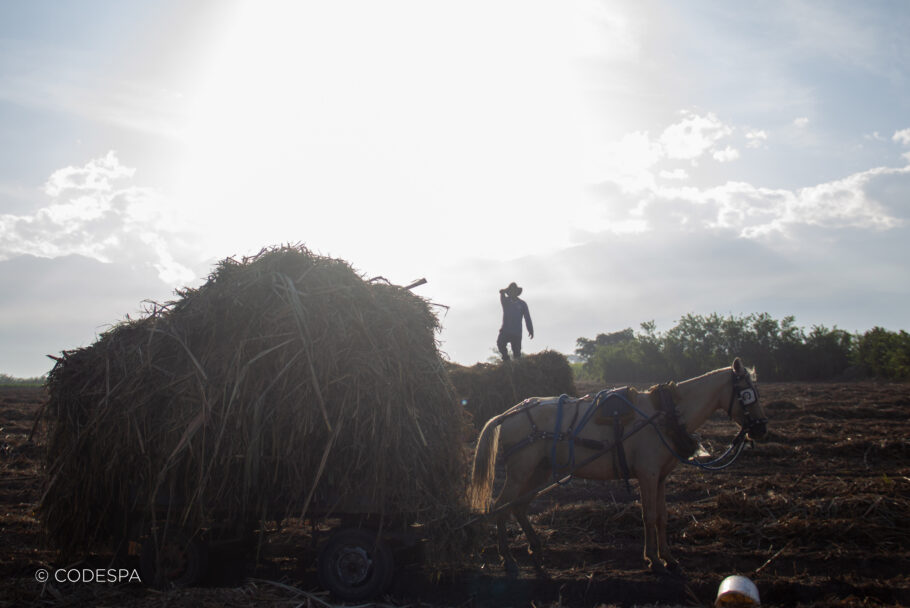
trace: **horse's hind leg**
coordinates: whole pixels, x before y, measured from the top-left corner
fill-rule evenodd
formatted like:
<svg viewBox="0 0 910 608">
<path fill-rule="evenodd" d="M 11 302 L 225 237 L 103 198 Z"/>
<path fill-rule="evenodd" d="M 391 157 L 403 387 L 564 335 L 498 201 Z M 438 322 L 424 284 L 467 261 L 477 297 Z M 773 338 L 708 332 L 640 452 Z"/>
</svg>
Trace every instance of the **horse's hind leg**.
<svg viewBox="0 0 910 608">
<path fill-rule="evenodd" d="M 503 563 L 507 576 L 514 578 L 518 576 L 519 571 L 518 566 L 511 553 L 506 532 L 506 521 L 510 514 L 511 509 L 506 509 L 497 515 L 496 520 L 497 531 L 498 551 Z"/>
<path fill-rule="evenodd" d="M 517 577 L 519 572 L 519 568 L 512 555 L 509 546 L 507 535 L 507 523 L 508 517 L 514 512 L 514 507 L 503 508 L 496 516 L 498 551 L 508 577 Z M 512 477 L 508 475 L 508 470 L 505 484 L 502 489 L 493 506 L 493 510 L 498 509 L 510 503 L 519 495 L 517 489 L 517 484 L 512 482 Z"/>
<path fill-rule="evenodd" d="M 533 491 L 547 477 L 546 469 L 537 466 L 529 477 L 520 482 L 513 481 L 516 477 L 513 470 L 507 469 L 507 475 L 506 482 L 494 505 L 494 510 L 517 500 L 519 501 L 499 513 L 496 518 L 498 545 L 499 553 L 503 561 L 504 568 L 509 576 L 517 576 L 519 571 L 518 566 L 511 553 L 506 532 L 506 524 L 509 514 L 514 515 L 529 541 L 530 551 L 538 573 L 542 572 L 541 552 L 542 546 L 539 538 L 528 520 L 526 512 L 530 502 L 531 498 L 521 499 L 524 495 Z"/>
<path fill-rule="evenodd" d="M 529 543 L 529 553 L 531 556 L 538 576 L 544 577 L 546 574 L 543 565 L 543 555 L 542 544 L 538 535 L 529 520 L 527 513 L 530 501 L 528 501 L 516 506 L 513 512 L 524 533 Z"/>
<path fill-rule="evenodd" d="M 529 551 L 539 576 L 545 576 L 543 565 L 543 548 L 539 537 L 529 520 L 527 513 L 530 503 L 534 497 L 534 496 L 516 504 L 513 510 L 515 517 L 522 529 L 529 543 Z M 539 465 L 522 486 L 520 492 L 521 497 L 538 489 L 541 484 L 545 482 L 549 474 L 549 467 L 545 463 Z"/>
</svg>

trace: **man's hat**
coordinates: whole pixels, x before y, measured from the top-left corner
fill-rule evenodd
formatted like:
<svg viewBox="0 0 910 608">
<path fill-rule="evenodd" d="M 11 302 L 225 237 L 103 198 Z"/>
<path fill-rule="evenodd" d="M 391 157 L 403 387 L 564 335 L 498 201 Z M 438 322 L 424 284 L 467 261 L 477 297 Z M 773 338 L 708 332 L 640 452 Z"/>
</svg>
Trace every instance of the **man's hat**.
<svg viewBox="0 0 910 608">
<path fill-rule="evenodd" d="M 511 282 L 506 289 L 506 293 L 513 297 L 520 295 L 523 291 L 521 287 L 517 286 L 516 282 Z"/>
</svg>

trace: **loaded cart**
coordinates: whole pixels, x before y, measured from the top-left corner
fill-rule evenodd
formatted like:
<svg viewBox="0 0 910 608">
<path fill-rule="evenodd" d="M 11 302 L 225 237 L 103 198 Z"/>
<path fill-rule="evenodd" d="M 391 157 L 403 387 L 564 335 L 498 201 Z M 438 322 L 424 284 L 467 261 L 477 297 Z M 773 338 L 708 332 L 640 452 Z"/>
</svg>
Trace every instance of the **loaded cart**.
<svg viewBox="0 0 910 608">
<path fill-rule="evenodd" d="M 262 522 L 289 518 L 340 523 L 322 547 L 319 568 L 322 581 L 344 600 L 365 597 L 388 585 L 393 568 L 390 545 L 412 543 L 417 525 L 455 520 L 452 512 L 464 508 L 463 413 L 456 404 L 436 340 L 438 322 L 429 303 L 406 288 L 362 278 L 346 261 L 314 255 L 301 245 L 267 249 L 250 258 L 222 260 L 201 287 L 178 290 L 174 301 L 150 305 L 143 316 L 118 323 L 87 347 L 62 353 L 47 380 L 49 398 L 42 417 L 49 431 L 45 489 L 38 511 L 49 537 L 65 555 L 83 553 L 104 542 L 140 557 L 145 583 L 191 585 L 204 574 L 208 548 L 247 542 Z"/>
</svg>

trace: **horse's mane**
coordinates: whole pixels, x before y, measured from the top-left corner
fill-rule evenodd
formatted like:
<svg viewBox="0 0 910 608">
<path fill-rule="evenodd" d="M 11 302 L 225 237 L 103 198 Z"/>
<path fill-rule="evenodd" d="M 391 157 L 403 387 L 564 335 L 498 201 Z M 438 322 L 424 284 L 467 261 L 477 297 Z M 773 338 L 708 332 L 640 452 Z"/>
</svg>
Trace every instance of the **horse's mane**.
<svg viewBox="0 0 910 608">
<path fill-rule="evenodd" d="M 660 406 L 658 389 L 662 387 L 670 391 L 674 401 L 679 401 L 679 394 L 676 381 L 671 381 L 666 383 L 651 385 L 644 393 L 649 398 L 653 405 L 657 408 Z"/>
<path fill-rule="evenodd" d="M 681 457 L 686 458 L 694 454 L 698 445 L 696 439 L 689 434 L 680 418 L 680 413 L 677 406 L 681 398 L 676 382 L 672 381 L 667 383 L 653 385 L 645 393 L 655 411 L 663 411 L 665 416 L 657 423 L 667 431 L 668 439 L 673 443 L 674 447 Z M 670 399 L 669 403 L 662 401 L 661 393 L 669 393 Z"/>
<path fill-rule="evenodd" d="M 704 373 L 699 376 L 684 380 L 679 384 L 686 383 L 695 382 L 718 373 L 732 370 L 732 366 L 727 366 Z M 756 367 L 748 367 L 742 366 L 752 382 L 758 382 Z M 662 385 L 654 385 L 647 390 L 650 392 Z M 666 384 L 669 385 L 676 385 L 675 381 Z"/>
</svg>

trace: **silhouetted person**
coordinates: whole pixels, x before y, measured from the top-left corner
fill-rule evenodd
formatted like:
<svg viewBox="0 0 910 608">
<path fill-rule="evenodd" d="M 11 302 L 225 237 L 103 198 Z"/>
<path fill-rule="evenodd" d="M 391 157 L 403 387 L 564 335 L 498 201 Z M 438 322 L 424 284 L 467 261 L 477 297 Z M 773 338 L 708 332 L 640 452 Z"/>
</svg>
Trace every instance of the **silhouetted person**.
<svg viewBox="0 0 910 608">
<path fill-rule="evenodd" d="M 527 304 L 518 297 L 522 292 L 522 288 L 518 287 L 516 283 L 512 281 L 507 288 L 500 290 L 500 299 L 503 311 L 503 319 L 497 342 L 497 346 L 505 362 L 510 360 L 506 344 L 511 344 L 512 354 L 517 360 L 521 355 L 522 327 L 522 319 L 524 319 L 528 330 L 529 338 L 533 339 L 533 326 Z"/>
</svg>

